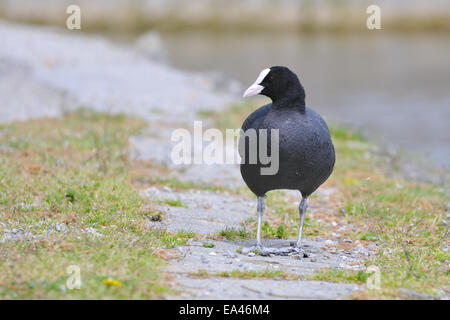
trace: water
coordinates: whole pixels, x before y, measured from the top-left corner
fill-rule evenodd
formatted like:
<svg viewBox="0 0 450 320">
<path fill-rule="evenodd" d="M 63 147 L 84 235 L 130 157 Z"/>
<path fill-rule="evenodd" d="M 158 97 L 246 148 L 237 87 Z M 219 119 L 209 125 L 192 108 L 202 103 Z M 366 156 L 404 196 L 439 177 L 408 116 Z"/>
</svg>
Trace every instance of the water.
<svg viewBox="0 0 450 320">
<path fill-rule="evenodd" d="M 369 137 L 386 145 L 391 145 L 431 159 L 437 163 L 450 166 L 450 143 L 448 124 L 450 116 L 450 35 L 417 34 L 411 35 L 388 34 L 383 31 L 371 31 L 363 35 L 341 36 L 335 35 L 263 34 L 227 34 L 223 35 L 200 33 L 163 34 L 163 39 L 171 64 L 182 69 L 200 71 L 216 70 L 238 80 L 244 85 L 250 85 L 263 68 L 274 65 L 286 65 L 296 72 L 305 88 L 307 96 L 307 105 L 321 113 L 328 121 L 350 124 L 363 130 Z"/>
</svg>

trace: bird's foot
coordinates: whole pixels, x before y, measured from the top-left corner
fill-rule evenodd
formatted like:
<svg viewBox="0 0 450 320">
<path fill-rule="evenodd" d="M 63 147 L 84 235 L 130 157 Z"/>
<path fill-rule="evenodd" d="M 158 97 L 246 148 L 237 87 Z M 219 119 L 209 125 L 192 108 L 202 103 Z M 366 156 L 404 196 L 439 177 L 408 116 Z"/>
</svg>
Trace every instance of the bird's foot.
<svg viewBox="0 0 450 320">
<path fill-rule="evenodd" d="M 283 247 L 279 248 L 273 247 L 264 247 L 260 245 L 256 245 L 256 246 L 249 247 L 247 248 L 243 248 L 241 251 L 242 254 L 248 255 L 249 253 L 253 253 L 257 255 L 266 256 L 276 255 L 281 256 L 288 256 L 293 255 L 303 257 L 307 257 L 307 255 L 303 249 L 302 247 L 295 246 Z"/>
</svg>

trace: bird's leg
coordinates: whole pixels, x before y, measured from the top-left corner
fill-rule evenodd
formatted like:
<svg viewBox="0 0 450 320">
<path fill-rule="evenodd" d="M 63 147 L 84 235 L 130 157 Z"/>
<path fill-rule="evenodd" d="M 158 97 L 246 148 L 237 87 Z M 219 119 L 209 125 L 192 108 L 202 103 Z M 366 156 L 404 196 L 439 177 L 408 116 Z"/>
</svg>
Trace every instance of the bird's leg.
<svg viewBox="0 0 450 320">
<path fill-rule="evenodd" d="M 300 217 L 299 228 L 298 237 L 296 246 L 298 247 L 296 248 L 301 248 L 302 246 L 302 235 L 304 219 L 305 213 L 308 207 L 307 202 L 307 198 L 305 197 L 304 199 L 303 197 L 299 205 L 299 213 Z"/>
<path fill-rule="evenodd" d="M 262 218 L 265 208 L 264 201 L 263 197 L 258 197 L 257 208 L 258 219 L 257 226 L 257 246 L 258 248 L 262 248 L 261 243 L 261 224 Z"/>
</svg>

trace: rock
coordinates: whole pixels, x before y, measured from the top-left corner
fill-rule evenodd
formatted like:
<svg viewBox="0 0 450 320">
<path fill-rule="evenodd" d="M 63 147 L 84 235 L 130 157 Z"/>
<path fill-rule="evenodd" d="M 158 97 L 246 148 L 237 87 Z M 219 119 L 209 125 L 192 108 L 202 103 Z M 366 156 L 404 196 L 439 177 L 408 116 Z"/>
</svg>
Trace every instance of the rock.
<svg viewBox="0 0 450 320">
<path fill-rule="evenodd" d="M 346 243 L 352 243 L 354 242 L 350 239 L 343 239 L 342 241 Z"/>
<path fill-rule="evenodd" d="M 334 231 L 331 235 L 332 237 L 336 237 L 336 238 L 340 237 L 340 234 L 338 233 L 334 233 Z"/>
<path fill-rule="evenodd" d="M 146 189 L 144 193 L 145 193 L 146 196 L 158 195 L 160 192 L 161 191 L 157 188 L 155 187 L 151 187 L 147 189 Z"/>
<path fill-rule="evenodd" d="M 67 230 L 67 228 L 65 224 L 61 223 L 55 223 L 55 230 L 59 232 L 63 232 Z"/>
<path fill-rule="evenodd" d="M 328 239 L 328 240 L 325 241 L 325 245 L 328 245 L 326 246 L 330 245 L 334 245 L 335 244 L 334 241 Z"/>
<path fill-rule="evenodd" d="M 22 228 L 18 228 L 20 229 L 13 229 L 12 232 L 13 235 L 18 236 L 23 235 L 24 231 L 24 229 Z"/>
<path fill-rule="evenodd" d="M 256 254 L 253 252 L 249 252 L 247 255 L 251 257 L 255 256 Z"/>
<path fill-rule="evenodd" d="M 164 185 L 163 190 L 167 192 L 172 192 L 171 188 L 167 186 L 165 186 Z"/>
</svg>

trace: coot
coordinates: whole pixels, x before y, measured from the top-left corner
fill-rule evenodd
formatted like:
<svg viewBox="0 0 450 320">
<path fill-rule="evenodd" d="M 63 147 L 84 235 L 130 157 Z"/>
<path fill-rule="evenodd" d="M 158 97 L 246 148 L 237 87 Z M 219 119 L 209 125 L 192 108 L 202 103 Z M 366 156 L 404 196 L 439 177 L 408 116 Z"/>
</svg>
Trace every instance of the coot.
<svg viewBox="0 0 450 320">
<path fill-rule="evenodd" d="M 242 159 L 240 168 L 242 177 L 249 188 L 257 197 L 258 224 L 257 229 L 257 248 L 262 249 L 260 232 L 262 216 L 265 209 L 264 198 L 269 191 L 280 189 L 300 190 L 302 198 L 299 205 L 299 213 L 300 217 L 298 239 L 294 249 L 298 251 L 301 247 L 302 231 L 304 218 L 307 207 L 307 199 L 319 186 L 325 182 L 332 172 L 335 162 L 335 152 L 327 125 L 320 115 L 305 105 L 305 91 L 298 78 L 289 68 L 281 66 L 275 66 L 263 70 L 255 81 L 245 92 L 243 97 L 247 97 L 261 94 L 271 98 L 272 102 L 257 109 L 246 119 L 242 126 L 243 133 L 252 128 L 258 133 L 267 132 L 267 137 L 265 141 L 268 150 L 272 150 L 271 129 L 278 129 L 278 171 L 273 174 L 262 173 L 261 169 L 268 166 L 267 162 L 262 162 L 259 154 L 261 137 L 257 135 L 258 143 L 252 147 L 248 134 L 244 136 L 245 148 L 240 150 Z M 256 161 L 250 161 L 249 153 L 256 150 L 258 156 Z M 241 151 L 245 150 L 245 155 Z"/>
</svg>

